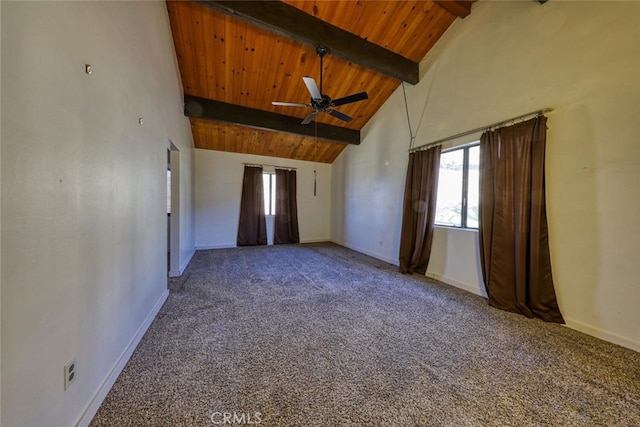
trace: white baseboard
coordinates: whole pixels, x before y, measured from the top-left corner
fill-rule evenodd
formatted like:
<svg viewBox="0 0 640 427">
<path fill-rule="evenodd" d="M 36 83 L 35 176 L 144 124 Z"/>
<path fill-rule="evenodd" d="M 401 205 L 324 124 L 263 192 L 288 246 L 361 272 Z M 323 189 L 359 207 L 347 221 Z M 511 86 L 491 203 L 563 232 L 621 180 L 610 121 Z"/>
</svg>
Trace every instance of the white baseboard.
<svg viewBox="0 0 640 427">
<path fill-rule="evenodd" d="M 609 342 L 628 348 L 637 352 L 640 352 L 640 342 L 591 326 L 571 318 L 565 317 L 565 326 L 569 328 L 603 340 Z M 446 277 L 427 272 L 427 277 L 430 277 L 450 285 L 464 290 L 483 297 L 487 298 L 486 292 L 484 290 L 480 290 L 476 287 L 456 281 Z"/>
<path fill-rule="evenodd" d="M 472 285 L 456 281 L 445 276 L 440 275 L 427 272 L 426 276 L 442 282 L 449 285 L 462 289 L 469 292 L 486 298 L 487 296 L 485 291 Z M 350 244 L 333 240 L 331 242 L 370 256 L 380 260 L 385 261 L 393 265 L 398 266 L 400 261 L 397 259 L 391 259 L 385 256 L 366 250 L 355 245 Z"/>
<path fill-rule="evenodd" d="M 301 238 L 300 242 L 301 244 L 312 243 L 323 243 L 331 241 L 327 238 L 317 238 L 315 239 L 306 239 L 302 240 Z"/>
<path fill-rule="evenodd" d="M 372 252 L 348 243 L 331 240 L 331 242 L 348 248 L 372 257 L 389 263 L 398 267 L 399 263 L 398 259 L 392 259 L 382 255 Z"/>
<path fill-rule="evenodd" d="M 167 299 L 169 295 L 168 288 L 160 297 L 132 339 L 119 358 L 107 377 L 94 395 L 86 409 L 75 424 L 78 427 L 87 427 L 93 418 L 110 390 L 127 363 L 138 344 Z"/>
<path fill-rule="evenodd" d="M 640 352 L 640 342 L 597 328 L 574 319 L 565 317 L 565 326 L 567 327 L 609 342 L 628 348 L 637 352 Z"/>
<path fill-rule="evenodd" d="M 197 249 L 198 248 L 194 248 L 186 259 L 182 262 L 179 270 L 170 270 L 168 274 L 170 278 L 171 277 L 179 277 L 181 276 L 191 260 Z"/>
<path fill-rule="evenodd" d="M 487 294 L 484 290 L 472 285 L 460 282 L 439 274 L 431 273 L 427 270 L 426 276 L 455 287 L 485 298 L 487 298 Z"/>
<path fill-rule="evenodd" d="M 565 326 L 594 337 L 628 348 L 637 352 L 640 352 L 640 342 L 591 326 L 571 318 L 565 317 Z M 433 278 L 442 282 L 464 290 L 483 297 L 487 298 L 486 292 L 484 290 L 480 290 L 476 287 L 456 281 L 446 277 L 427 272 L 427 277 Z"/>
<path fill-rule="evenodd" d="M 234 248 L 238 246 L 234 243 L 232 244 L 226 244 L 206 245 L 199 245 L 195 246 L 195 250 L 204 250 L 219 249 L 223 249 Z"/>
<path fill-rule="evenodd" d="M 183 275 L 182 274 L 187 267 L 195 253 L 195 247 L 189 254 L 181 265 L 180 268 L 179 275 Z"/>
<path fill-rule="evenodd" d="M 205 245 L 196 245 L 194 250 L 204 250 L 221 249 L 236 248 L 237 246 L 234 242 L 229 244 L 225 244 Z M 308 243 L 318 243 L 327 242 L 330 240 L 326 238 L 320 238 L 318 239 L 305 239 L 300 241 L 301 244 Z M 269 243 L 268 246 L 272 246 L 272 243 Z"/>
</svg>

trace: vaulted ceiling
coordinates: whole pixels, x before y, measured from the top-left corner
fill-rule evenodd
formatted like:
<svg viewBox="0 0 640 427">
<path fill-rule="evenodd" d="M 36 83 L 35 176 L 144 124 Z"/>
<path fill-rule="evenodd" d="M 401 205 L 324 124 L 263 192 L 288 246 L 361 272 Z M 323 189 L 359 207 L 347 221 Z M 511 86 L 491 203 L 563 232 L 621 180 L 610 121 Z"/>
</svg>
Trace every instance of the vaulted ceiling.
<svg viewBox="0 0 640 427">
<path fill-rule="evenodd" d="M 283 2 L 265 1 L 167 1 L 172 31 L 185 97 L 185 113 L 190 117 L 195 145 L 199 148 L 332 163 L 348 144 L 359 144 L 361 129 L 403 81 L 415 84 L 418 80 L 418 64 L 457 17 L 463 18 L 470 13 L 472 1 L 320 1 L 287 0 Z M 325 113 L 319 113 L 311 124 L 299 124 L 312 108 L 272 106 L 272 100 L 308 104 L 311 98 L 301 77 L 310 75 L 320 84 L 320 60 L 316 53 L 317 45 L 327 46 L 329 53 L 324 57 L 322 92 L 335 99 L 366 90 L 369 99 L 337 107 L 339 111 L 352 117 L 352 121 L 346 122 Z"/>
</svg>

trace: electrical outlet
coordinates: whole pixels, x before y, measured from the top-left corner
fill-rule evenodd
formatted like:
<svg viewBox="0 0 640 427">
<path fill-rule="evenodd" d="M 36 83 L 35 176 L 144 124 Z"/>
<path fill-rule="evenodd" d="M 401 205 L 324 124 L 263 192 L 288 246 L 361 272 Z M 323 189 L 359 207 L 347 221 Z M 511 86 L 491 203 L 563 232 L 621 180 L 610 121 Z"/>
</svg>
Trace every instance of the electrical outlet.
<svg viewBox="0 0 640 427">
<path fill-rule="evenodd" d="M 66 391 L 75 380 L 77 375 L 76 368 L 76 359 L 75 357 L 67 363 L 64 367 L 64 390 Z"/>
</svg>

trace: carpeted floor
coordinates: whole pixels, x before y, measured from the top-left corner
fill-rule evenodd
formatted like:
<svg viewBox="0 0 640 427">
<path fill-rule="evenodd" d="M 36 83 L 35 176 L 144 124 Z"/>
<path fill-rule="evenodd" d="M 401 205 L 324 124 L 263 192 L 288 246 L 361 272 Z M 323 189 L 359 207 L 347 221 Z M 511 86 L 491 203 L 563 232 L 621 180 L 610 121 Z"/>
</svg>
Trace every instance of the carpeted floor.
<svg viewBox="0 0 640 427">
<path fill-rule="evenodd" d="M 311 426 L 640 426 L 640 354 L 596 339 L 567 328 L 493 309 L 482 298 L 426 278 L 403 276 L 392 266 L 333 244 L 315 244 L 198 251 L 183 276 L 170 282 L 171 294 L 93 420 L 91 426 L 202 426 L 225 425 Z"/>
</svg>

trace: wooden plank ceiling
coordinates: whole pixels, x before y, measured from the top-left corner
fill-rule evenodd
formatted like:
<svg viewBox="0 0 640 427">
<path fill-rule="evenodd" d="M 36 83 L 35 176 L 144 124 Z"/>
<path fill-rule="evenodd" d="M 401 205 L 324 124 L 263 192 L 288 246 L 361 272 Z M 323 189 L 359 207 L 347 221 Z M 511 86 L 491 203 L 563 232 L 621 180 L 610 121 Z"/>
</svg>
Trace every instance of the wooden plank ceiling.
<svg viewBox="0 0 640 427">
<path fill-rule="evenodd" d="M 302 119 L 311 112 L 310 108 L 272 106 L 272 100 L 309 104 L 310 96 L 302 80 L 302 76 L 312 76 L 320 84 L 320 62 L 314 48 L 216 10 L 203 2 L 167 1 L 172 32 L 185 96 L 203 98 L 242 107 L 291 116 Z M 471 1 L 319 1 L 285 0 L 290 6 L 417 63 L 421 60 L 458 16 L 463 17 L 470 13 Z M 345 144 L 311 136 L 272 130 L 200 117 L 190 114 L 195 146 L 199 148 L 332 163 L 344 148 Z M 401 83 L 397 79 L 329 53 L 324 59 L 322 93 L 337 98 L 363 91 L 368 93 L 369 99 L 338 107 L 339 111 L 354 118 L 347 123 L 322 112 L 316 116 L 317 122 L 359 131 L 369 120 Z"/>
</svg>

